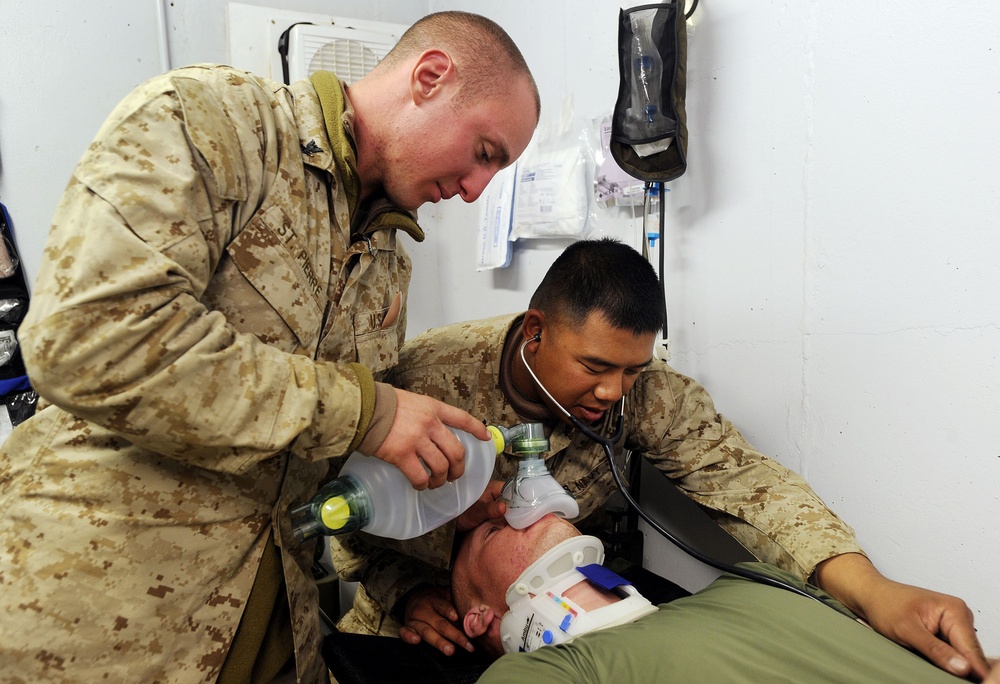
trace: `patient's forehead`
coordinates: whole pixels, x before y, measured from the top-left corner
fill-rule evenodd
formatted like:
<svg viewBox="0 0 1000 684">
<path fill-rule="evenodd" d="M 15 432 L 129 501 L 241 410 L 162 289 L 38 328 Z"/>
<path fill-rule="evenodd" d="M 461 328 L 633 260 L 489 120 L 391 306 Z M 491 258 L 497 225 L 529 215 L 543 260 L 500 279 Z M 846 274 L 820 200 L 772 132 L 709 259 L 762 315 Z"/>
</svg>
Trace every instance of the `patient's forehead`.
<svg viewBox="0 0 1000 684">
<path fill-rule="evenodd" d="M 473 579 L 474 585 L 479 585 L 485 593 L 504 593 L 509 585 L 534 561 L 555 545 L 567 539 L 580 534 L 573 525 L 562 519 L 550 514 L 524 529 L 514 529 L 502 519 L 487 521 L 476 528 L 464 539 L 455 568 L 456 572 L 467 572 Z"/>
</svg>

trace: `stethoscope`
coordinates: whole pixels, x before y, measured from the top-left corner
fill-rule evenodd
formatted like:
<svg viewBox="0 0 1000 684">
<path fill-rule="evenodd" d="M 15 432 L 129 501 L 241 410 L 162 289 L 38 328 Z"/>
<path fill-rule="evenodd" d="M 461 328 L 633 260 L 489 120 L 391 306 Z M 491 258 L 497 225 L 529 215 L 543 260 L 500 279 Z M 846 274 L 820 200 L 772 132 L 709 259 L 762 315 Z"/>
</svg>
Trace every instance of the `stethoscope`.
<svg viewBox="0 0 1000 684">
<path fill-rule="evenodd" d="M 613 432 L 609 437 L 602 436 L 573 415 L 554 398 L 541 382 L 525 358 L 524 350 L 528 341 L 540 341 L 542 335 L 538 333 L 533 337 L 525 340 L 521 343 L 519 351 L 522 362 L 535 383 L 550 401 L 574 427 L 586 437 L 602 447 L 607 458 L 610 469 L 616 485 L 630 506 L 634 508 L 638 515 L 658 533 L 690 556 L 718 570 L 760 583 L 792 592 L 826 605 L 820 598 L 798 587 L 748 569 L 727 564 L 707 556 L 687 544 L 665 528 L 644 510 L 632 496 L 629 489 L 625 484 L 614 459 L 615 449 L 624 437 L 624 412 L 626 397 L 620 399 L 620 409 L 615 419 Z"/>
</svg>

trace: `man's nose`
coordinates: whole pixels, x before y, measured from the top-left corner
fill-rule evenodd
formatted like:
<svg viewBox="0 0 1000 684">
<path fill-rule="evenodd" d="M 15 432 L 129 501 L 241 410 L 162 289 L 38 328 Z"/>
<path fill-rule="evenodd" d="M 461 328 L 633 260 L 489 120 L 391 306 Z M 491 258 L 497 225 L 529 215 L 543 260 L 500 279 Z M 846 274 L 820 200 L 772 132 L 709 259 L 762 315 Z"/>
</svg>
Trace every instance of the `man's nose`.
<svg viewBox="0 0 1000 684">
<path fill-rule="evenodd" d="M 601 402 L 612 403 L 617 402 L 624 394 L 624 384 L 622 375 L 618 373 L 613 373 L 603 377 L 594 390 L 595 397 Z"/>
<path fill-rule="evenodd" d="M 464 202 L 470 203 L 478 199 L 496 173 L 495 169 L 478 168 L 464 176 L 459 183 L 461 196 Z"/>
</svg>

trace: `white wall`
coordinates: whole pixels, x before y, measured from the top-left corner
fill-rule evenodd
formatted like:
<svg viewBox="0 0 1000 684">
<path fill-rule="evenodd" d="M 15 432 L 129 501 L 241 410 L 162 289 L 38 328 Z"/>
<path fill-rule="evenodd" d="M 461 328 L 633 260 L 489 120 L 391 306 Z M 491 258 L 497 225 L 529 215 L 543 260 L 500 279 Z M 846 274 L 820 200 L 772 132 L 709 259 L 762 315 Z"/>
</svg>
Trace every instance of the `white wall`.
<svg viewBox="0 0 1000 684">
<path fill-rule="evenodd" d="M 1000 183 L 996 121 L 1000 119 L 1000 6 L 981 0 L 950 8 L 928 0 L 899 3 L 702 0 L 689 34 L 689 169 L 668 195 L 667 288 L 671 321 L 672 364 L 706 384 L 720 407 L 758 447 L 805 474 L 820 494 L 853 525 L 878 566 L 891 577 L 960 595 L 972 605 L 987 650 L 1000 653 L 1000 597 L 994 589 L 1000 537 L 993 528 L 1000 515 L 1000 452 L 995 411 L 1000 406 L 995 305 L 1000 289 L 991 258 L 1000 251 L 995 187 Z M 107 112 L 134 85 L 162 68 L 157 15 L 165 14 L 172 64 L 227 60 L 224 0 L 109 1 L 3 0 L 0 14 L 0 197 L 11 209 L 29 276 L 36 272 L 52 211 L 71 170 Z M 616 27 L 618 5 L 610 2 L 338 2 L 280 2 L 281 8 L 404 23 L 433 10 L 455 8 L 481 12 L 503 23 L 523 49 L 550 112 L 571 92 L 578 113 L 592 117 L 611 110 L 617 92 Z M 519 309 L 564 242 L 517 248 L 510 270 L 476 274 L 472 266 L 476 207 L 447 203 L 421 213 L 430 239 L 412 250 L 416 270 L 410 329 Z"/>
<path fill-rule="evenodd" d="M 10 211 L 27 276 L 32 280 L 42 257 L 42 247 L 57 202 L 73 168 L 109 111 L 132 87 L 161 70 L 157 16 L 153 3 L 137 3 L 133 0 L 113 0 L 70 2 L 55 0 L 3 0 L 0 11 L 0 198 Z"/>
<path fill-rule="evenodd" d="M 852 525 L 876 564 L 890 577 L 962 596 L 972 606 L 987 651 L 1000 653 L 1000 601 L 995 578 L 1000 555 L 1000 443 L 997 303 L 1000 299 L 998 208 L 1000 91 L 1000 5 L 982 0 L 949 9 L 929 0 L 900 3 L 703 0 L 689 32 L 689 169 L 668 194 L 667 281 L 673 366 L 705 383 L 719 407 L 760 448 L 803 474 L 832 507 Z M 580 115 L 595 116 L 612 109 L 617 92 L 616 33 L 617 3 L 509 2 L 432 2 L 432 10 L 453 7 L 481 12 L 503 24 L 522 47 L 550 110 L 572 91 Z M 510 272 L 475 273 L 472 265 L 476 209 L 447 203 L 433 209 L 440 221 L 415 253 L 415 291 L 434 294 L 411 298 L 413 332 L 425 326 L 519 309 L 562 244 L 517 248 Z M 649 553 L 654 566 L 672 555 L 660 546 Z"/>
</svg>

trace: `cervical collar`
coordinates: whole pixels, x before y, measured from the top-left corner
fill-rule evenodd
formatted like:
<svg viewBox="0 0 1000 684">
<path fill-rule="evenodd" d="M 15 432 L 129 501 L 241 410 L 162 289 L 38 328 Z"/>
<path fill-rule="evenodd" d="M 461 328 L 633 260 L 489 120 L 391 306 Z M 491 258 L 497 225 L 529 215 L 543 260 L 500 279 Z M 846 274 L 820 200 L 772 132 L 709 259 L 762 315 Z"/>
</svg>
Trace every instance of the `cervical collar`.
<svg viewBox="0 0 1000 684">
<path fill-rule="evenodd" d="M 604 551 L 601 541 L 595 537 L 583 535 L 566 540 L 551 549 L 523 572 L 505 593 L 509 611 L 500 619 L 501 642 L 505 652 L 529 652 L 546 645 L 562 643 L 585 633 L 633 621 L 657 609 L 626 581 L 603 567 Z M 588 612 L 562 595 L 581 581 L 591 582 L 618 595 L 621 600 Z"/>
</svg>

